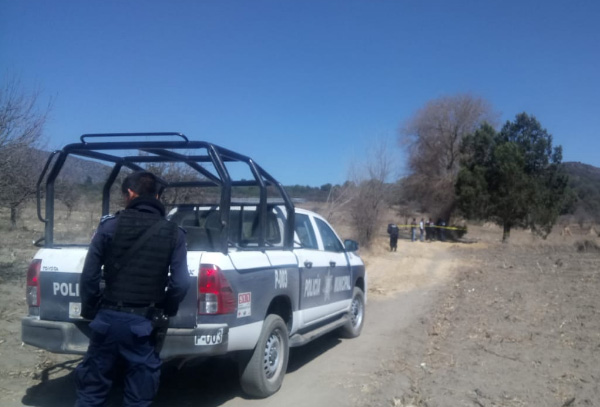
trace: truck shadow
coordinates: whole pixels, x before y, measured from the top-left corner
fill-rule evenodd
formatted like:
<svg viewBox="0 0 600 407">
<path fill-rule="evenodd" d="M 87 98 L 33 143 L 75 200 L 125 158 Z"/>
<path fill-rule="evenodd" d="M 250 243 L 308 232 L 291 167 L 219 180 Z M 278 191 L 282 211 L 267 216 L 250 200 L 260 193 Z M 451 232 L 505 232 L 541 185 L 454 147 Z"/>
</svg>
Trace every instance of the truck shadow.
<svg viewBox="0 0 600 407">
<path fill-rule="evenodd" d="M 292 373 L 309 363 L 320 355 L 327 352 L 343 342 L 334 334 L 328 334 L 310 342 L 307 344 L 290 350 L 290 358 L 288 364 L 287 373 Z"/>
<path fill-rule="evenodd" d="M 159 391 L 152 405 L 158 407 L 183 406 L 219 406 L 234 398 L 247 398 L 240 388 L 237 362 L 230 358 L 210 358 L 202 361 L 194 361 L 179 367 L 179 361 L 168 361 L 163 364 Z M 48 367 L 42 371 L 40 383 L 28 388 L 21 401 L 24 406 L 59 407 L 74 405 L 76 400 L 75 389 L 74 369 L 80 363 L 81 357 Z M 341 341 L 333 335 L 327 335 L 303 346 L 291 349 L 287 372 L 289 374 L 301 368 L 322 354 L 337 346 Z M 123 398 L 123 384 L 122 377 L 116 377 L 107 407 L 121 406 Z M 50 378 L 56 375 L 61 377 Z"/>
</svg>

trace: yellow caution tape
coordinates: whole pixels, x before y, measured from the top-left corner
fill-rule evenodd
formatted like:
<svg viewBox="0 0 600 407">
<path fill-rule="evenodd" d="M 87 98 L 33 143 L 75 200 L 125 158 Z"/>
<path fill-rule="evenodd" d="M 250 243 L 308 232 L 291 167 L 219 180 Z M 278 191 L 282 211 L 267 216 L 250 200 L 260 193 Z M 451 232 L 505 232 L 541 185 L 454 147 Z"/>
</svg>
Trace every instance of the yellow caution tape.
<svg viewBox="0 0 600 407">
<path fill-rule="evenodd" d="M 466 231 L 468 229 L 466 228 L 462 228 L 447 226 L 442 226 L 430 225 L 428 226 L 424 226 L 424 228 L 428 228 L 426 227 L 433 228 L 443 229 L 452 230 L 462 230 Z M 417 224 L 416 226 L 410 225 L 395 225 L 399 228 L 410 228 L 415 227 L 413 228 L 419 229 L 419 227 Z"/>
</svg>

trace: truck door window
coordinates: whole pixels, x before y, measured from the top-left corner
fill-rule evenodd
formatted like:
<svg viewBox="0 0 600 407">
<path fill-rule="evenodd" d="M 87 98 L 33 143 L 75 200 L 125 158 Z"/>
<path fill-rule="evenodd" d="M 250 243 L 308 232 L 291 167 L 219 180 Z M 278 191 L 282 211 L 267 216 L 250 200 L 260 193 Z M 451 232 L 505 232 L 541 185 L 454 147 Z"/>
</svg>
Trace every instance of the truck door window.
<svg viewBox="0 0 600 407">
<path fill-rule="evenodd" d="M 340 252 L 344 250 L 343 246 L 331 228 L 321 219 L 315 218 L 316 223 L 322 239 L 325 251 Z"/>
<path fill-rule="evenodd" d="M 313 229 L 312 225 L 308 216 L 304 214 L 298 214 L 298 212 L 295 216 L 295 231 L 297 235 L 300 240 L 301 245 L 305 248 L 318 249 L 315 233 Z"/>
</svg>

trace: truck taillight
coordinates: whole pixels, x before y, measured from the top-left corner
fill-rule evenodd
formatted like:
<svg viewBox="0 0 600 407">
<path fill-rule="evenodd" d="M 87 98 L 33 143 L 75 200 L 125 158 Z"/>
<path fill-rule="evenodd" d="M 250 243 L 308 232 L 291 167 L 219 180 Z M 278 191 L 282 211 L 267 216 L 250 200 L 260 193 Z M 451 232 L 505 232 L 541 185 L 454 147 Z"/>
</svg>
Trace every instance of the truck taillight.
<svg viewBox="0 0 600 407">
<path fill-rule="evenodd" d="M 41 266 L 41 259 L 33 259 L 28 268 L 27 275 L 26 297 L 28 306 L 31 307 L 40 307 L 40 290 L 39 277 Z"/>
<path fill-rule="evenodd" d="M 218 266 L 215 265 L 201 264 L 198 279 L 198 314 L 225 314 L 234 312 L 236 305 L 234 299 L 233 291 L 228 281 Z"/>
</svg>

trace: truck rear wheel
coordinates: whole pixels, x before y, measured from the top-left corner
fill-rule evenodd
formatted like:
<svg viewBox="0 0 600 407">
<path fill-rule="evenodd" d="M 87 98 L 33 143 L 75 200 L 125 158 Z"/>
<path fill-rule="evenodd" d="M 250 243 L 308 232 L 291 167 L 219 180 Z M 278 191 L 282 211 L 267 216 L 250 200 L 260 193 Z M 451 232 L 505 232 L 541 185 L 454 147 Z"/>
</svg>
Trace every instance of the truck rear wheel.
<svg viewBox="0 0 600 407">
<path fill-rule="evenodd" d="M 262 330 L 255 348 L 250 358 L 244 366 L 241 366 L 241 374 L 240 381 L 242 389 L 247 395 L 258 398 L 265 398 L 277 392 L 281 386 L 287 367 L 289 355 L 288 334 L 287 326 L 281 317 L 277 315 L 271 314 L 265 319 Z"/>
<path fill-rule="evenodd" d="M 359 287 L 354 287 L 353 295 L 349 313 L 350 320 L 345 325 L 341 327 L 339 333 L 341 337 L 348 338 L 353 338 L 358 337 L 361 333 L 364 322 L 365 312 L 365 304 L 363 291 Z"/>
</svg>

